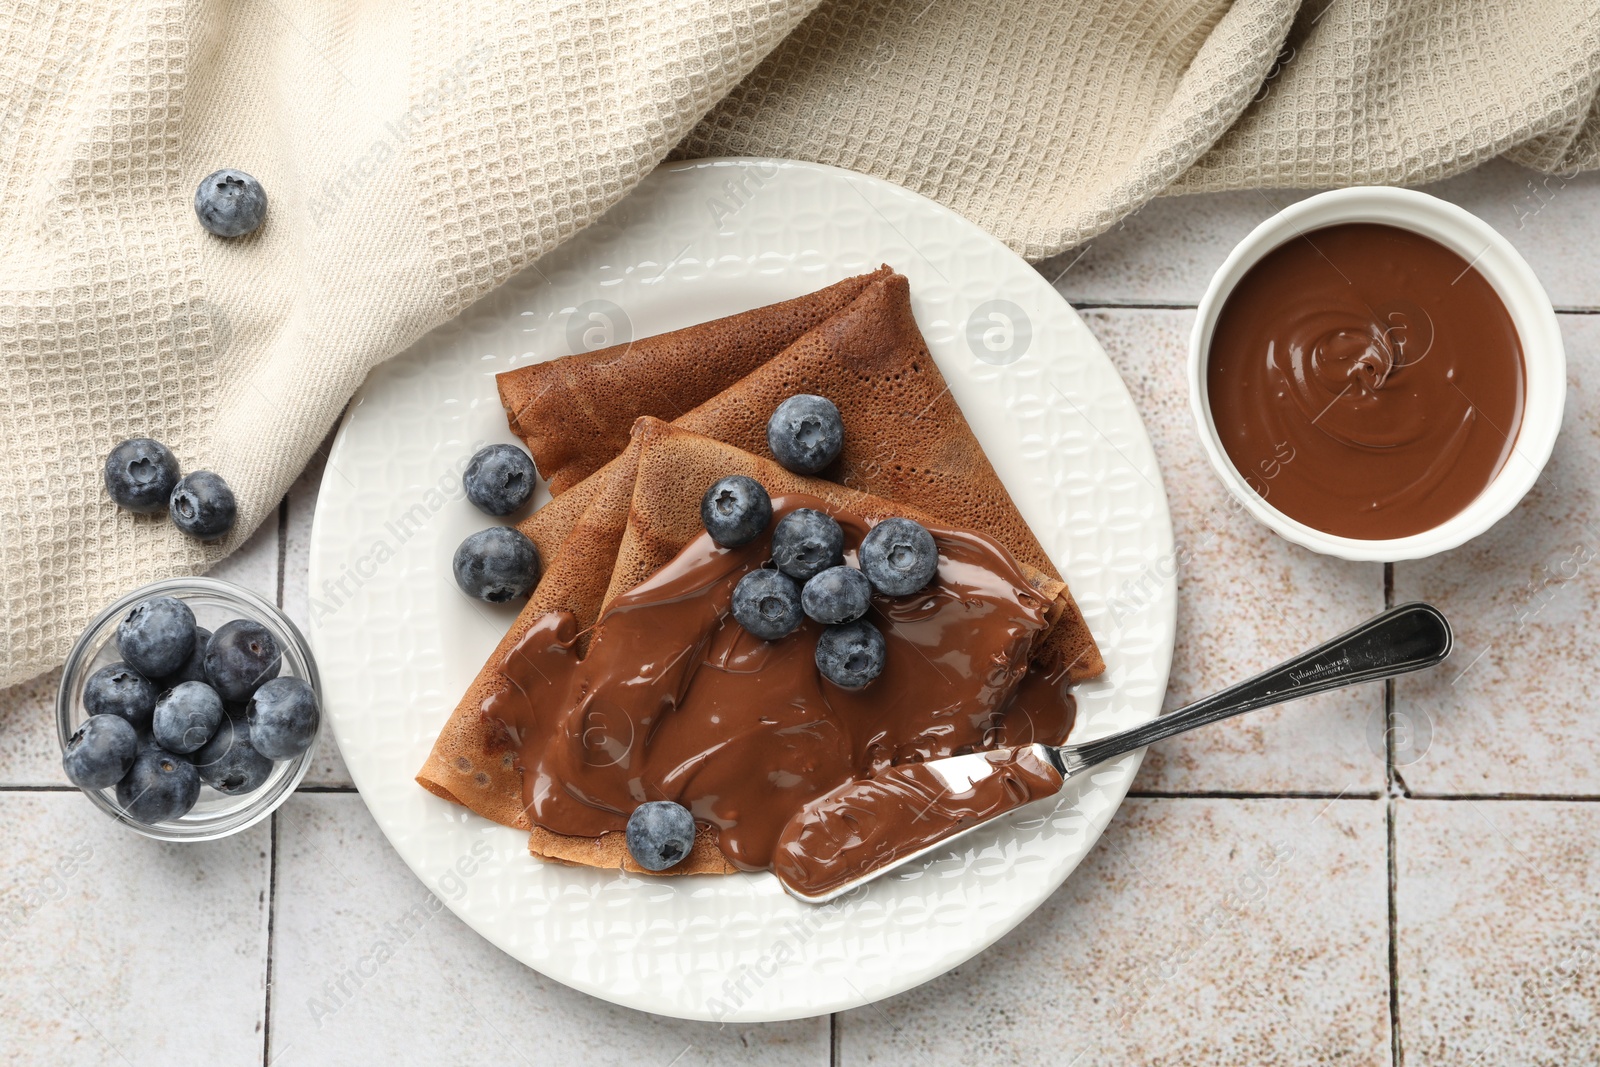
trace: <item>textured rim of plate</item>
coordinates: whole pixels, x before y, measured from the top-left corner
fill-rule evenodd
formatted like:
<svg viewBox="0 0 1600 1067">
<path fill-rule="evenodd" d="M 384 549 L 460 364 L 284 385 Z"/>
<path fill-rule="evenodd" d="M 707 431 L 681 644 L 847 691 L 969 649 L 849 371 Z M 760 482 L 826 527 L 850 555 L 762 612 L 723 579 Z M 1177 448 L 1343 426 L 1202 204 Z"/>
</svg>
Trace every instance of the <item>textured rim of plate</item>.
<svg viewBox="0 0 1600 1067">
<path fill-rule="evenodd" d="M 476 932 L 540 973 L 610 1002 L 675 1017 L 747 1023 L 814 1016 L 870 1003 L 932 979 L 977 954 L 1029 915 L 1086 856 L 1131 785 L 1141 753 L 1110 763 L 1067 790 L 963 839 L 947 856 L 888 877 L 836 904 L 813 908 L 785 897 L 770 874 L 658 879 L 543 863 L 526 854 L 526 837 L 430 795 L 412 780 L 443 722 L 515 613 L 467 601 L 454 588 L 448 561 L 461 536 L 491 523 L 462 498 L 458 475 L 468 456 L 485 442 L 511 441 L 492 383 L 493 373 L 579 349 L 656 333 L 807 292 L 886 262 L 910 277 L 917 319 L 955 397 L 1029 523 L 1063 571 L 1109 663 L 1105 677 L 1080 688 L 1076 740 L 1110 733 L 1158 715 L 1174 644 L 1176 591 L 1170 519 L 1157 463 L 1141 420 L 1114 366 L 1080 318 L 1039 274 L 992 236 L 940 205 L 884 181 L 810 163 L 723 158 L 663 165 L 593 226 L 370 375 L 342 423 L 321 487 L 310 546 L 311 639 L 323 676 L 328 718 L 353 779 L 378 825 L 416 875 Z"/>
</svg>

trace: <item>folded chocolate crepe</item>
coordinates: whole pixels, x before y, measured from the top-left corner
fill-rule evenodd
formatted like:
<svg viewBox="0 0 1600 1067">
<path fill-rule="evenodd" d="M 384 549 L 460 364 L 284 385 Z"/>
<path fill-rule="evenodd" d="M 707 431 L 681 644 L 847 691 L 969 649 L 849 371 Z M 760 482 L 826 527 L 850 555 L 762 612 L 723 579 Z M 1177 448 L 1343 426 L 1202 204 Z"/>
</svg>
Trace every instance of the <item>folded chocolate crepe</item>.
<svg viewBox="0 0 1600 1067">
<path fill-rule="evenodd" d="M 603 349 L 536 364 L 497 376 L 497 386 L 512 429 L 527 442 L 552 495 L 559 496 L 626 448 L 634 419 L 645 414 L 672 421 L 730 386 L 852 302 L 872 282 L 893 272 L 885 265 L 873 273 L 849 278 L 804 296 L 713 321 Z"/>
<path fill-rule="evenodd" d="M 908 279 L 885 270 L 865 277 L 866 285 L 849 305 L 724 390 L 674 420 L 676 425 L 770 458 L 764 429 L 771 412 L 788 396 L 805 392 L 826 396 L 840 408 L 845 430 L 844 452 L 822 477 L 920 510 L 952 526 L 986 531 L 1042 576 L 1057 582 L 1061 577 L 1013 503 L 978 442 L 927 349 L 911 309 Z M 636 410 L 629 390 L 620 388 L 592 398 L 575 434 L 567 434 L 568 414 L 542 397 L 532 397 L 511 417 L 514 425 L 536 420 L 544 428 L 525 439 L 542 474 L 550 462 L 600 469 L 613 455 L 601 455 L 588 428 L 658 412 Z M 1053 671 L 1065 668 L 1074 683 L 1100 675 L 1104 663 L 1071 594 L 1062 586 L 1063 617 L 1039 652 L 1040 667 Z M 549 560 L 604 482 L 590 478 L 535 513 L 519 527 Z M 658 367 L 641 343 L 613 357 L 607 371 L 638 385 L 646 396 L 692 400 L 692 386 L 672 395 L 677 366 Z M 752 351 L 769 335 L 763 308 L 719 323 L 725 337 L 745 318 Z M 527 383 L 531 367 L 498 376 Z"/>
<path fill-rule="evenodd" d="M 1071 596 L 1001 485 L 934 365 L 912 316 L 906 280 L 885 270 L 823 290 L 837 300 L 841 287 L 860 285 L 851 303 L 773 357 L 770 340 L 784 331 L 761 321 L 770 308 L 719 321 L 715 343 L 736 362 L 756 369 L 677 419 L 675 426 L 766 454 L 765 421 L 772 408 L 790 394 L 806 391 L 827 395 L 839 405 L 846 425 L 846 451 L 824 477 L 896 502 L 899 512 L 986 531 L 1006 545 L 1032 575 L 1032 584 L 1057 601 L 1057 622 L 1038 650 L 1037 662 L 1063 670 L 1073 682 L 1098 675 L 1104 664 Z M 546 575 L 528 605 L 449 720 L 418 780 L 432 791 L 506 825 L 532 829 L 522 809 L 521 777 L 511 739 L 503 725 L 481 714 L 482 701 L 505 684 L 495 667 L 538 617 L 566 608 L 591 627 L 605 600 L 649 575 L 636 570 L 646 554 L 617 559 L 636 487 L 641 439 L 608 463 L 604 452 L 615 445 L 616 426 L 640 413 L 624 387 L 589 399 L 573 434 L 563 437 L 569 412 L 547 401 L 585 379 L 579 371 L 545 379 L 562 384 L 541 389 L 529 367 L 500 377 L 513 427 L 539 422 L 546 432 L 526 437 L 540 464 L 568 470 L 600 469 L 521 524 L 546 560 Z M 690 349 L 680 343 L 653 347 L 642 341 L 599 362 L 592 356 L 571 357 L 622 382 L 638 381 L 659 410 L 692 403 L 712 375 L 687 385 L 676 359 Z M 626 858 L 620 841 L 586 845 L 580 838 L 555 840 L 535 829 L 535 850 L 551 858 L 616 866 Z M 697 869 L 723 869 L 725 861 L 704 841 L 692 865 Z M 653 424 L 642 440 L 653 446 L 663 435 Z M 665 353 L 667 371 L 658 374 L 652 359 Z M 784 322 L 794 315 L 792 300 L 780 317 Z"/>
<path fill-rule="evenodd" d="M 745 474 L 761 482 L 773 496 L 804 492 L 873 521 L 895 515 L 931 522 L 936 520 L 925 512 L 830 482 L 793 474 L 770 460 L 646 416 L 637 421 L 628 451 L 604 471 L 605 483 L 550 564 L 536 592 L 462 700 L 417 779 L 431 791 L 502 823 L 530 830 L 530 851 L 542 857 L 568 863 L 637 870 L 618 832 L 594 838 L 564 836 L 532 824 L 526 815 L 515 741 L 502 725 L 481 714 L 483 702 L 509 686 L 499 668 L 536 620 L 551 610 L 570 610 L 582 629 L 603 626 L 604 607 L 667 564 L 703 530 L 699 519 L 700 487 L 732 474 Z M 673 873 L 723 873 L 734 869 L 704 830 L 690 858 Z M 1062 583 L 1039 575 L 1034 583 L 1043 600 L 1060 610 Z M 609 555 L 615 562 L 609 572 L 596 565 L 597 558 Z"/>
</svg>

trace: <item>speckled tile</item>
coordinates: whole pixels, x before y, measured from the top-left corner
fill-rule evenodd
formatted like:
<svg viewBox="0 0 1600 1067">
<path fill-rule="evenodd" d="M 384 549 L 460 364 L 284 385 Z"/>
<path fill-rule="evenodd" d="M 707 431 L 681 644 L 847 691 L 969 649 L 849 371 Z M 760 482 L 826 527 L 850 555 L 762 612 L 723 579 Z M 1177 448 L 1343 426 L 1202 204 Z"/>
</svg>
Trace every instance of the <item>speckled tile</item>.
<svg viewBox="0 0 1600 1067">
<path fill-rule="evenodd" d="M 292 485 L 288 494 L 288 518 L 283 556 L 284 570 L 282 590 L 284 612 L 306 633 L 310 633 L 308 570 L 311 530 L 319 488 L 326 468 L 326 462 L 337 428 L 337 423 L 313 455 L 308 465 Z M 328 728 L 320 735 L 315 756 L 304 780 L 305 785 L 324 787 L 352 787 L 350 776 L 339 752 L 332 730 Z"/>
<path fill-rule="evenodd" d="M 734 1027 L 672 1020 L 613 1006 L 548 980 L 500 952 L 455 918 L 404 865 L 380 833 L 359 797 L 339 793 L 294 796 L 279 813 L 270 1051 L 275 1065 L 372 1062 L 453 1063 L 469 1058 L 460 1045 L 465 1034 L 473 1035 L 471 1058 L 509 1063 L 580 1065 L 759 1064 L 763 1067 L 825 1067 L 829 1061 L 829 1021 L 826 1017 L 790 1023 Z"/>
<path fill-rule="evenodd" d="M 62 671 L 58 668 L 31 680 L 0 691 L 0 787 L 17 786 L 62 785 L 66 783 L 60 764 L 61 754 L 55 730 L 55 703 Z"/>
<path fill-rule="evenodd" d="M 1593 846 L 1600 837 L 1600 804 L 1578 802 L 1468 801 L 1401 801 L 1396 816 L 1398 967 L 1401 1049 L 1406 1067 L 1562 1067 L 1600 1063 L 1600 967 L 1600 855 Z"/>
<path fill-rule="evenodd" d="M 1600 625 L 1600 411 L 1592 395 L 1600 385 L 1600 316 L 1560 316 L 1569 364 L 1569 389 L 1563 429 L 1542 478 L 1516 510 L 1485 534 L 1457 550 L 1428 560 L 1395 565 L 1395 589 L 1398 599 L 1425 599 L 1438 605 L 1454 623 L 1458 648 L 1444 669 L 1396 681 L 1396 719 L 1406 730 L 1407 748 L 1397 751 L 1398 770 L 1407 786 L 1421 794 L 1511 793 L 1600 795 L 1600 720 L 1592 706 L 1600 672 L 1594 653 L 1594 636 Z"/>
<path fill-rule="evenodd" d="M 1183 360 L 1193 312 L 1108 310 L 1086 313 L 1085 319 L 1119 368 L 1151 435 L 1171 506 L 1177 554 L 1178 634 L 1166 706 L 1168 710 L 1265 669 L 1358 623 L 1383 607 L 1382 565 L 1351 563 L 1311 553 L 1280 539 L 1235 505 L 1205 459 L 1189 412 Z M 1135 785 L 1137 791 L 1378 791 L 1384 784 L 1382 687 L 1376 683 L 1262 711 L 1151 747 Z M 1139 611 L 1140 597 L 1131 589 L 1117 610 Z"/>
<path fill-rule="evenodd" d="M 1390 1061 L 1387 964 L 1386 831 L 1383 801 L 1153 798 L 1127 800 L 1093 854 L 1062 888 L 1018 928 L 971 962 L 913 991 L 840 1016 L 841 1063 L 851 1066 L 969 1063 L 1108 1065 L 1279 1064 L 1387 1065 Z"/>
<path fill-rule="evenodd" d="M 246 542 L 236 551 L 218 563 L 208 574 L 212 577 L 246 587 L 276 604 L 278 591 L 279 545 L 280 520 L 277 512 L 268 516 Z"/>
<path fill-rule="evenodd" d="M 4 974 L 0 981 L 0 1064 L 125 1064 L 133 1067 L 184 1062 L 243 1064 L 261 1062 L 267 947 L 268 832 L 264 825 L 219 842 L 183 845 L 152 842 L 120 826 L 72 792 L 0 793 L 0 822 L 15 829 L 0 836 L 0 931 L 4 937 Z"/>
<path fill-rule="evenodd" d="M 1156 199 L 1106 233 L 1081 246 L 1039 265 L 1039 270 L 1073 303 L 1195 304 L 1226 255 L 1257 223 L 1311 192 L 1267 190 Z M 1506 162 L 1495 162 L 1464 175 L 1420 188 L 1472 211 L 1504 234 L 1529 262 L 1558 307 L 1600 308 L 1600 172 L 1565 178 L 1545 175 Z"/>
<path fill-rule="evenodd" d="M 60 766 L 60 749 L 55 728 L 55 702 L 62 672 L 58 669 L 0 692 L 0 787 L 16 786 L 67 785 Z M 269 518 L 242 547 L 210 572 L 213 576 L 251 588 L 270 600 L 276 597 L 278 558 L 278 524 L 275 516 Z"/>
</svg>

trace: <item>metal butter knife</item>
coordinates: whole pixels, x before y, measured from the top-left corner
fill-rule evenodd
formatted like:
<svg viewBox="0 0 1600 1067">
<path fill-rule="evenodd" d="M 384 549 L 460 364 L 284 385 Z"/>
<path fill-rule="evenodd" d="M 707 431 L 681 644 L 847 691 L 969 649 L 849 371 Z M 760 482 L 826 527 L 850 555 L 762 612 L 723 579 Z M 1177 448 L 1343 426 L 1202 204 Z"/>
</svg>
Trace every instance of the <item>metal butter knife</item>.
<svg viewBox="0 0 1600 1067">
<path fill-rule="evenodd" d="M 1019 806 L 1049 794 L 1084 771 L 1168 737 L 1256 709 L 1344 687 L 1432 667 L 1445 660 L 1452 646 L 1452 629 L 1443 614 L 1429 604 L 1413 603 L 1389 609 L 1346 633 L 1262 673 L 1149 722 L 1109 736 L 1065 746 L 1042 745 L 959 756 L 894 768 L 875 778 L 852 783 L 813 802 L 794 817 L 781 836 L 774 870 L 788 893 L 813 904 L 834 900 L 898 867 L 947 847 L 952 840 Z"/>
</svg>

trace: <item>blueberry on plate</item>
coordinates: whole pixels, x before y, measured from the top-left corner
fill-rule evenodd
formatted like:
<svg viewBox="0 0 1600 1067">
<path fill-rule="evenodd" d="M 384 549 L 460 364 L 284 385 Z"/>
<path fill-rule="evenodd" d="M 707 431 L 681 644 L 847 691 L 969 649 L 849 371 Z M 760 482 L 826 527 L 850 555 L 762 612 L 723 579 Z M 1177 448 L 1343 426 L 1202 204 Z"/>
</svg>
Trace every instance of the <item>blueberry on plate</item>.
<svg viewBox="0 0 1600 1067">
<path fill-rule="evenodd" d="M 537 477 L 535 465 L 526 452 L 512 445 L 500 443 L 487 446 L 474 454 L 463 475 L 463 485 L 467 498 L 480 510 L 495 517 L 509 515 L 524 506 L 533 494 Z"/>
<path fill-rule="evenodd" d="M 152 597 L 136 605 L 118 625 L 117 634 L 118 649 L 124 662 L 147 678 L 160 678 L 176 671 L 185 664 L 193 652 L 196 638 L 196 626 L 193 612 L 183 601 L 171 596 Z"/>
<path fill-rule="evenodd" d="M 640 867 L 653 872 L 666 870 L 682 862 L 692 850 L 696 832 L 694 817 L 686 807 L 671 801 L 651 801 L 640 805 L 630 815 L 626 828 L 626 842 L 629 852 Z"/>
<path fill-rule="evenodd" d="M 542 564 L 536 547 L 522 532 L 510 527 L 492 527 L 469 536 L 458 546 L 453 558 L 453 572 L 458 587 L 469 596 L 493 603 L 501 603 L 526 594 L 538 583 Z"/>
<path fill-rule="evenodd" d="M 204 660 L 205 676 L 211 687 L 226 701 L 244 702 L 262 684 L 276 677 L 281 669 L 281 653 L 272 633 L 259 623 L 248 619 L 235 619 L 219 627 L 208 642 Z"/>
<path fill-rule="evenodd" d="M 192 758 L 201 779 L 208 786 L 226 795 L 242 795 L 258 789 L 272 773 L 274 762 L 256 750 L 251 742 L 248 727 L 243 718 L 224 717 L 214 736 Z"/>
<path fill-rule="evenodd" d="M 875 679 L 882 672 L 886 657 L 886 642 L 880 631 L 865 619 L 841 625 L 829 626 L 818 639 L 815 655 L 816 665 L 824 677 L 843 688 L 860 689 Z"/>
<path fill-rule="evenodd" d="M 116 784 L 132 767 L 138 748 L 137 730 L 124 718 L 115 714 L 89 715 L 70 737 L 63 755 L 63 768 L 69 780 L 81 789 L 100 789 Z"/>
<path fill-rule="evenodd" d="M 872 591 L 870 582 L 861 571 L 847 566 L 834 566 L 823 571 L 807 581 L 802 590 L 801 599 L 804 613 L 817 622 L 833 625 L 852 622 L 866 614 L 870 606 Z"/>
<path fill-rule="evenodd" d="M 158 513 L 166 509 L 169 497 L 180 476 L 178 460 L 166 446 L 150 438 L 132 438 L 119 443 L 108 455 L 104 467 L 104 482 L 107 493 L 118 506 L 137 513 Z"/>
<path fill-rule="evenodd" d="M 800 590 L 793 580 L 775 570 L 759 569 L 745 574 L 733 589 L 731 613 L 742 627 L 753 635 L 764 640 L 778 640 L 793 632 L 802 622 L 802 600 Z"/>
<path fill-rule="evenodd" d="M 307 750 L 315 737 L 320 717 L 316 696 L 307 683 L 296 677 L 281 677 L 268 682 L 257 689 L 246 709 L 250 741 L 258 752 L 273 760 L 292 758 Z"/>
<path fill-rule="evenodd" d="M 772 505 L 766 489 L 754 479 L 743 475 L 734 475 L 718 480 L 706 490 L 701 503 L 701 516 L 704 527 L 717 544 L 724 547 L 738 547 L 754 541 L 766 528 L 772 518 Z"/>
<path fill-rule="evenodd" d="M 112 715 L 123 718 L 138 730 L 148 729 L 160 693 L 155 685 L 125 663 L 114 663 L 98 669 L 86 682 L 83 697 L 84 706 L 91 716 Z"/>
<path fill-rule="evenodd" d="M 902 596 L 921 590 L 935 576 L 938 564 L 938 551 L 931 533 L 918 522 L 898 517 L 884 520 L 874 527 L 863 540 L 859 554 L 861 568 L 877 591 L 890 596 Z"/>
<path fill-rule="evenodd" d="M 215 733 L 224 717 L 223 700 L 208 684 L 198 681 L 187 681 L 169 690 L 159 698 L 152 718 L 152 733 L 156 741 L 167 751 L 179 754 L 190 754 L 201 748 Z"/>
<path fill-rule="evenodd" d="M 236 500 L 230 488 L 221 477 L 212 472 L 201 470 L 184 476 L 173 489 L 169 501 L 169 513 L 171 520 L 179 530 L 201 541 L 210 541 L 222 538 L 233 528 L 237 515 Z"/>
<path fill-rule="evenodd" d="M 196 768 L 186 756 L 170 753 L 151 740 L 140 746 L 130 770 L 116 785 L 117 802 L 129 816 L 142 823 L 150 824 L 179 818 L 192 809 L 199 795 L 200 779 Z"/>
<path fill-rule="evenodd" d="M 176 671 L 159 679 L 161 688 L 173 688 L 182 683 L 191 681 L 206 682 L 203 660 L 205 652 L 212 634 L 210 630 L 196 626 L 194 648 L 187 660 Z"/>
<path fill-rule="evenodd" d="M 818 395 L 800 394 L 783 401 L 770 417 L 767 428 L 767 440 L 771 452 L 782 466 L 797 473 L 814 474 L 824 469 L 838 457 L 842 449 L 844 432 L 839 409 L 829 400 Z"/>
<path fill-rule="evenodd" d="M 245 172 L 233 169 L 221 169 L 205 177 L 197 187 L 194 204 L 196 213 L 203 227 L 214 235 L 231 238 L 250 233 L 260 226 L 266 212 L 267 200 L 264 188 L 258 180 Z"/>
<path fill-rule="evenodd" d="M 844 532 L 835 520 L 821 511 L 802 508 L 788 513 L 775 527 L 771 543 L 772 558 L 778 569 L 798 582 L 806 582 L 823 571 L 842 562 Z"/>
</svg>

